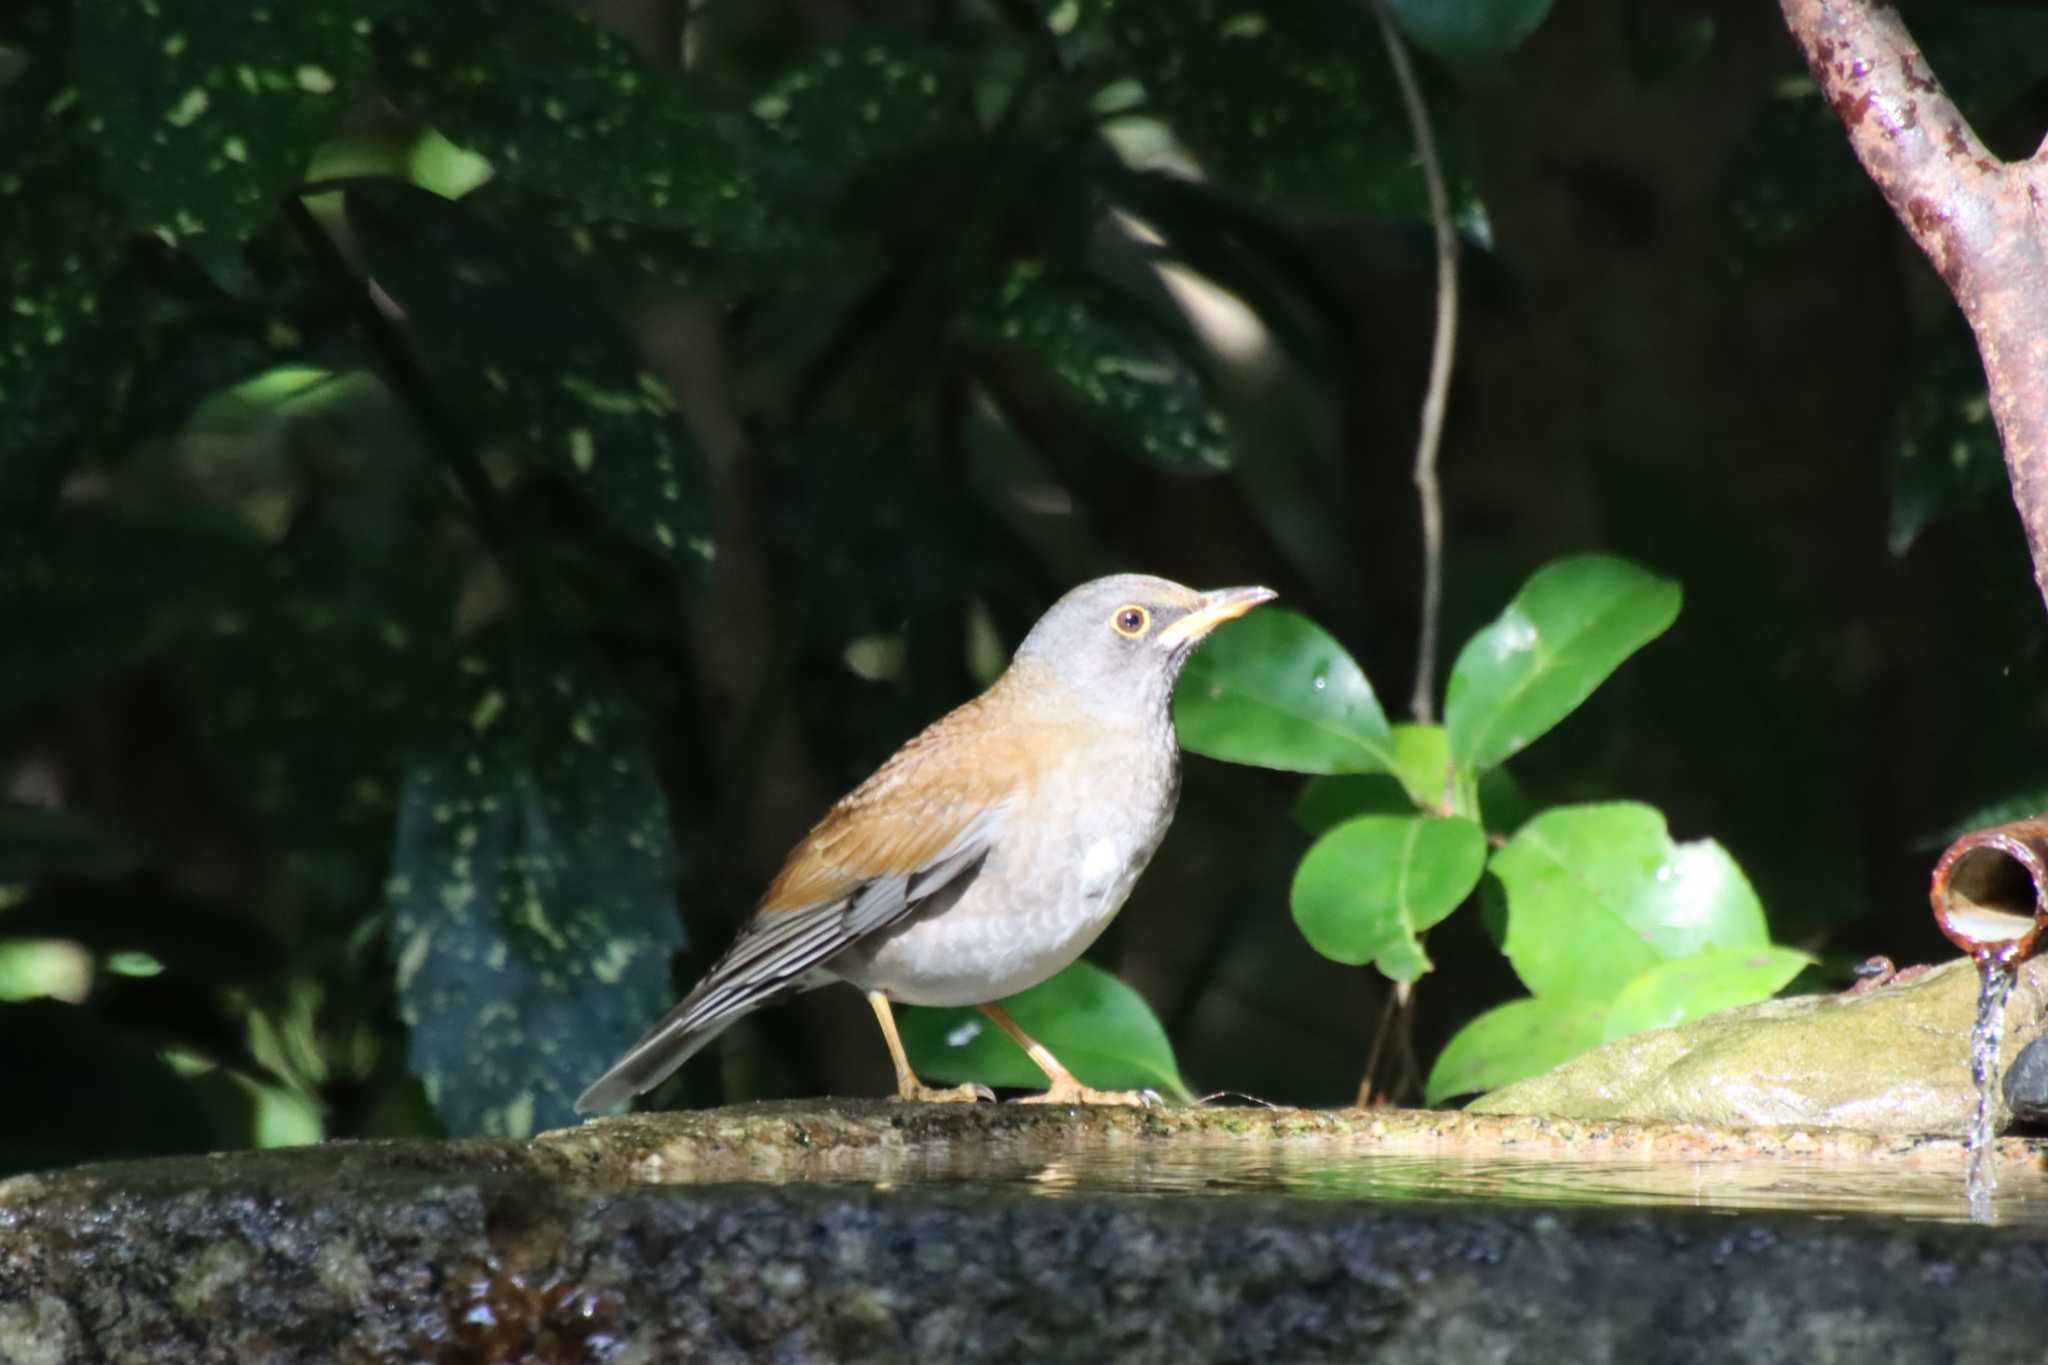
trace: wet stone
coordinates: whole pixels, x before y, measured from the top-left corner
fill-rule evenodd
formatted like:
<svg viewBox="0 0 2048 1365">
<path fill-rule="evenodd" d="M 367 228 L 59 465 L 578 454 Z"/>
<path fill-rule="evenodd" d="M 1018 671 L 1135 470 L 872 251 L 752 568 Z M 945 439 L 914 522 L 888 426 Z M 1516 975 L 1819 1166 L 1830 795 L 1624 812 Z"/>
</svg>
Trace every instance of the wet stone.
<svg viewBox="0 0 2048 1365">
<path fill-rule="evenodd" d="M 599 1120 L 530 1141 L 383 1142 L 94 1166 L 0 1182 L 0 1361 L 921 1361 L 1496 1360 L 1833 1362 L 2038 1360 L 2037 1305 L 2048 1301 L 2048 1218 L 1980 1228 L 1908 1217 L 1577 1205 L 1560 1185 L 1533 1199 L 1497 1182 L 1509 1154 L 1541 1154 L 1548 1173 L 1653 1158 L 1697 1192 L 1755 1165 L 1777 1182 L 1818 1162 L 1866 1172 L 1880 1188 L 1932 1179 L 1960 1214 L 1960 1144 L 1853 1134 L 1745 1133 L 1449 1113 L 1227 1109 L 1144 1111 L 853 1102 L 781 1104 Z M 2042 1147 L 2007 1140 L 2000 1148 L 2015 1198 L 2043 1195 Z M 1420 1173 L 1455 1161 L 1492 1183 L 1449 1192 Z M 1367 1197 L 1346 1181 L 1377 1163 L 1387 1172 Z"/>
<path fill-rule="evenodd" d="M 2002 1087 L 2004 1100 L 2016 1120 L 2034 1124 L 2048 1124 L 2048 1036 L 2038 1037 L 2022 1049 L 2005 1074 Z"/>
</svg>

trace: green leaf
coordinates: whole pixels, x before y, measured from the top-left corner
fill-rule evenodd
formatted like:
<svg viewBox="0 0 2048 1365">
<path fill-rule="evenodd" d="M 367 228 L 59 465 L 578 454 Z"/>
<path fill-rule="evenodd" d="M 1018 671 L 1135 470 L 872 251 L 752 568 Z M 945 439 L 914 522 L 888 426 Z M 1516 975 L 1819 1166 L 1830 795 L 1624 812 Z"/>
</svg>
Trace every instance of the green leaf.
<svg viewBox="0 0 2048 1365">
<path fill-rule="evenodd" d="M 953 138 L 976 125 L 970 71 L 947 49 L 908 33 L 870 29 L 806 49 L 802 59 L 776 76 L 752 100 L 748 110 L 769 148 L 792 162 L 779 179 L 802 179 L 793 191 L 815 198 L 841 186 L 854 174 L 906 154 L 925 143 Z"/>
<path fill-rule="evenodd" d="M 1559 560 L 1541 569 L 1528 580 L 1499 618 L 1472 637 L 1454 663 L 1447 689 L 1445 720 L 1454 759 L 1462 767 L 1484 771 L 1521 751 L 1582 703 L 1627 657 L 1668 628 L 1680 610 L 1680 586 L 1617 557 L 1593 554 Z"/>
<path fill-rule="evenodd" d="M 1150 0 L 1117 0 L 1104 6 L 1116 41 L 1123 48 L 1154 104 L 1214 180 L 1269 207 L 1394 219 L 1424 218 L 1428 205 L 1407 119 L 1377 27 L 1364 7 L 1341 0 L 1302 0 L 1253 10 L 1216 0 L 1160 4 Z M 1457 121 L 1441 103 L 1432 104 L 1458 200 L 1470 203 Z"/>
<path fill-rule="evenodd" d="M 77 7 L 75 70 L 82 103 L 103 120 L 109 182 L 131 201 L 135 224 L 174 241 L 207 238 L 224 245 L 239 242 L 276 215 L 279 196 L 303 176 L 315 147 L 329 134 L 369 60 L 369 20 L 354 0 L 297 0 L 283 5 L 256 0 L 99 0 Z"/>
<path fill-rule="evenodd" d="M 529 677 L 481 647 L 461 659 L 466 711 L 411 769 L 401 800 L 389 896 L 398 1001 L 410 1033 L 409 1062 L 452 1133 L 516 1136 L 576 1120 L 572 1102 L 593 1071 L 624 1048 L 670 1001 L 670 956 L 683 942 L 674 900 L 676 873 L 665 802 L 638 728 L 601 672 L 568 659 L 557 641 Z"/>
<path fill-rule="evenodd" d="M 1404 817 L 1415 813 L 1415 803 L 1398 779 L 1387 773 L 1318 776 L 1305 783 L 1291 811 L 1297 825 L 1316 836 L 1356 817 L 1367 815 Z"/>
<path fill-rule="evenodd" d="M 412 333 L 435 381 L 463 410 L 475 428 L 517 441 L 535 462 L 560 474 L 620 529 L 679 568 L 700 572 L 713 553 L 709 484 L 704 457 L 665 383 L 642 366 L 638 350 L 575 277 L 497 234 L 462 205 L 405 185 L 358 184 L 347 195 L 348 221 L 363 245 L 378 284 L 404 308 Z"/>
<path fill-rule="evenodd" d="M 1642 1031 L 1668 1027 L 1718 1011 L 1767 999 L 1790 983 L 1814 959 L 1811 955 L 1784 947 L 1767 945 L 1707 950 L 1653 967 L 1629 983 L 1609 1006 L 1602 1035 L 1609 1040 Z"/>
<path fill-rule="evenodd" d="M 1403 33 L 1418 46 L 1449 62 L 1479 62 L 1499 60 L 1514 50 L 1541 24 L 1551 8 L 1551 0 L 1384 0 Z"/>
<path fill-rule="evenodd" d="M 1489 864 L 1506 889 L 1509 905 L 1505 951 L 1521 980 L 1535 995 L 1610 1001 L 1631 981 L 1664 962 L 1712 949 L 1763 949 L 1770 944 L 1762 907 L 1738 865 L 1717 842 L 1673 843 L 1660 812 L 1638 803 L 1556 807 L 1527 822 Z"/>
<path fill-rule="evenodd" d="M 686 229 L 713 243 L 767 250 L 792 238 L 795 230 L 771 212 L 738 144 L 700 104 L 682 76 L 641 61 L 626 39 L 578 10 L 546 0 L 473 0 L 469 4 L 405 6 L 378 28 L 377 49 L 382 84 L 402 106 L 450 138 L 489 159 L 500 176 L 532 191 L 571 198 L 606 218 Z"/>
<path fill-rule="evenodd" d="M 1050 274 L 1041 261 L 1024 261 L 1013 264 L 1003 284 L 992 296 L 968 305 L 962 325 L 970 339 L 1023 351 L 1044 365 L 1060 382 L 1067 395 L 1121 447 L 1170 472 L 1211 473 L 1230 468 L 1231 452 L 1223 421 L 1202 371 L 1159 319 L 1137 301 L 1087 276 Z"/>
<path fill-rule="evenodd" d="M 1224 760 L 1305 773 L 1393 772 L 1396 762 L 1395 741 L 1369 681 L 1340 643 L 1304 615 L 1269 606 L 1220 628 L 1188 662 L 1175 698 L 1175 717 L 1181 743 L 1188 750 Z"/>
<path fill-rule="evenodd" d="M 1111 974 L 1084 961 L 1072 964 L 1048 980 L 1001 1003 L 1025 1032 L 1039 1041 L 1086 1085 L 1101 1089 L 1151 1088 L 1177 1099 L 1190 1099 L 1190 1091 L 1180 1076 L 1166 1034 L 1142 996 Z M 1048 1079 L 1013 1041 L 975 1008 L 912 1008 L 901 1015 L 901 1032 L 913 1069 L 926 1081 L 975 1082 L 1008 1088 L 1045 1089 Z"/>
<path fill-rule="evenodd" d="M 1441 726 L 1396 723 L 1391 729 L 1395 744 L 1395 774 L 1416 805 L 1427 810 L 1443 810 L 1456 804 L 1457 792 L 1447 733 Z"/>
<path fill-rule="evenodd" d="M 1377 960 L 1383 972 L 1396 980 L 1413 980 L 1430 968 L 1416 937 L 1447 917 L 1474 890 L 1486 862 L 1487 848 L 1483 831 L 1469 820 L 1412 816 L 1363 816 L 1335 827 L 1316 842 L 1301 862 L 1292 885 L 1291 903 L 1294 920 L 1312 946 L 1322 955 L 1354 966 Z"/>
<path fill-rule="evenodd" d="M 1547 1070 L 1601 1043 L 1604 1008 L 1598 1004 L 1566 999 L 1524 998 L 1490 1009 L 1468 1022 L 1451 1038 L 1433 1064 L 1425 1083 L 1425 1102 L 1433 1106 L 1455 1096 L 1487 1091 Z"/>
</svg>

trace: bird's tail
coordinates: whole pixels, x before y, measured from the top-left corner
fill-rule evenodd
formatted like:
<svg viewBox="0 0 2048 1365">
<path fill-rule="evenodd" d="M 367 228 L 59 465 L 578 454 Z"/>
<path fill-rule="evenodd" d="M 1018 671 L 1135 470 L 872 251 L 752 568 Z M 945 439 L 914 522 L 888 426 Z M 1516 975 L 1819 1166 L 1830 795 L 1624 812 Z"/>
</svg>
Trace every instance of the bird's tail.
<svg viewBox="0 0 2048 1365">
<path fill-rule="evenodd" d="M 660 1084 L 731 1025 L 782 993 L 779 989 L 733 992 L 713 976 L 670 1010 L 660 1021 L 576 1099 L 575 1110 L 585 1114 L 629 1099 Z"/>
</svg>

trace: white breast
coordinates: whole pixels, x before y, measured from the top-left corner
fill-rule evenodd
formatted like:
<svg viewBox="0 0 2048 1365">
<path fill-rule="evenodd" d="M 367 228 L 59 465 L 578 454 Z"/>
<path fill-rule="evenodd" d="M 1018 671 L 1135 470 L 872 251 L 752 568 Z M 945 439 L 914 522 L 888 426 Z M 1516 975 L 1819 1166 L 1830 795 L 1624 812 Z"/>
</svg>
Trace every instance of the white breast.
<svg viewBox="0 0 2048 1365">
<path fill-rule="evenodd" d="M 967 1005 L 1002 999 L 1037 984 L 1073 962 L 1096 940 L 1127 899 L 1163 835 L 1177 792 L 1177 754 L 1134 754 L 1128 781 L 1105 793 L 1097 783 L 1086 784 L 1087 800 L 1055 783 L 1038 790 L 1033 806 L 1009 818 L 974 882 L 954 905 L 870 937 L 829 964 L 832 973 L 866 990 L 882 990 L 894 1000 L 910 1004 Z"/>
</svg>

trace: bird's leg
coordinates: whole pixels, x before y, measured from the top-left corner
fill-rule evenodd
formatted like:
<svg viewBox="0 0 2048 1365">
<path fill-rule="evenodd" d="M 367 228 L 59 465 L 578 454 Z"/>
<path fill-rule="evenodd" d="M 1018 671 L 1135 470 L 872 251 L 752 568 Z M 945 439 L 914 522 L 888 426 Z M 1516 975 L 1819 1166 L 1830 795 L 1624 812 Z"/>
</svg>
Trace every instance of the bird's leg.
<svg viewBox="0 0 2048 1365">
<path fill-rule="evenodd" d="M 895 1099 L 902 1101 L 947 1102 L 994 1100 L 994 1093 L 985 1086 L 971 1083 L 951 1088 L 928 1087 L 919 1081 L 910 1067 L 895 1024 L 890 1003 L 886 995 L 879 991 L 869 991 L 867 997 L 883 1033 L 896 1072 L 897 1092 Z"/>
<path fill-rule="evenodd" d="M 1152 1090 L 1114 1091 L 1097 1090 L 1083 1085 L 1048 1049 L 1024 1032 L 1011 1016 L 996 1003 L 979 1005 L 980 1010 L 1007 1033 L 1048 1077 L 1050 1086 L 1044 1093 L 1019 1098 L 1020 1103 L 1072 1104 L 1077 1103 L 1149 1107 L 1161 1104 L 1160 1096 Z"/>
</svg>

